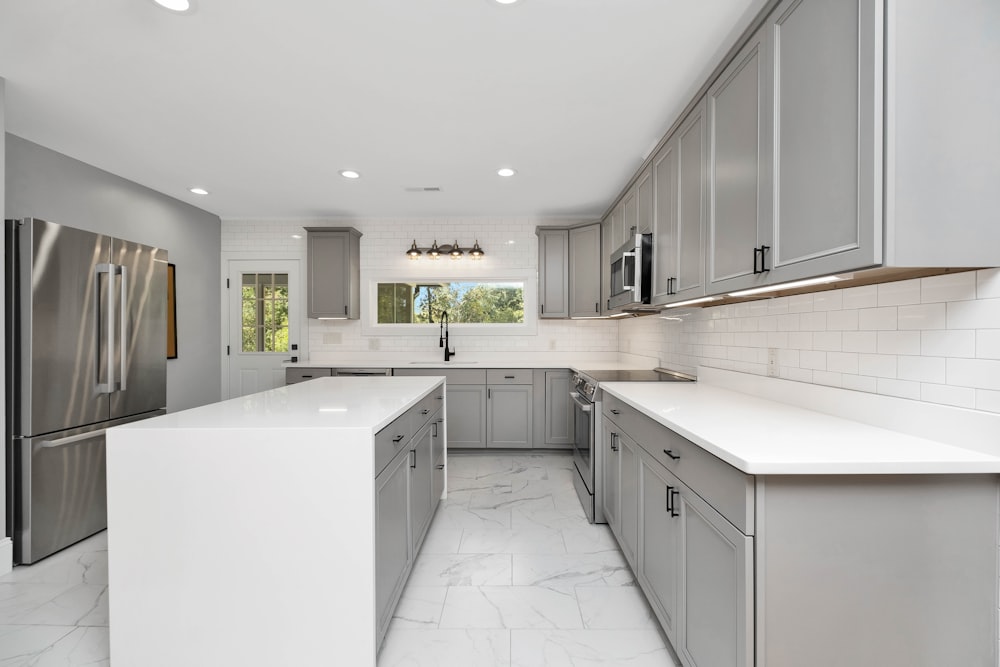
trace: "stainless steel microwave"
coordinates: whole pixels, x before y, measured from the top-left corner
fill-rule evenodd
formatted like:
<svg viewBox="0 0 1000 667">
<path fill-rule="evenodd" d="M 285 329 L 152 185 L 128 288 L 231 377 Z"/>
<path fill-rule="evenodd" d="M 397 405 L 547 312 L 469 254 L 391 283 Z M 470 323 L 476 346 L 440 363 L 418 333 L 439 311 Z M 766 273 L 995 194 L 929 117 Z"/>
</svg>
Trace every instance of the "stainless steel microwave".
<svg viewBox="0 0 1000 667">
<path fill-rule="evenodd" d="M 626 310 L 650 304 L 652 263 L 652 234 L 636 234 L 625 244 L 612 253 L 610 271 L 610 296 L 608 303 L 608 310 Z"/>
</svg>

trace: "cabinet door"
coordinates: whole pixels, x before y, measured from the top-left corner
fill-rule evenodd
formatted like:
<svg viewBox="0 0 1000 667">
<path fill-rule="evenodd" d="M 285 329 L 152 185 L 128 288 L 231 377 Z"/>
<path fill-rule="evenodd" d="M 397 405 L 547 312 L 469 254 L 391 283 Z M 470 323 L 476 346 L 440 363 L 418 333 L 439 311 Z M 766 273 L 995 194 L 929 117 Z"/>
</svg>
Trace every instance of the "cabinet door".
<svg viewBox="0 0 1000 667">
<path fill-rule="evenodd" d="M 574 441 L 575 431 L 574 415 L 572 401 L 569 395 L 572 385 L 573 373 L 566 371 L 545 371 L 545 395 L 544 440 L 546 445 L 572 445 Z"/>
<path fill-rule="evenodd" d="M 679 507 L 682 537 L 680 634 L 675 647 L 690 667 L 749 667 L 753 665 L 753 540 L 739 531 L 699 497 L 683 486 L 679 498 Z"/>
<path fill-rule="evenodd" d="M 487 390 L 485 385 L 448 385 L 446 390 L 447 400 L 447 433 L 448 437 L 447 448 L 486 448 L 486 398 Z"/>
<path fill-rule="evenodd" d="M 596 317 L 600 315 L 601 267 L 601 227 L 597 224 L 569 229 L 569 281 L 570 317 Z"/>
<path fill-rule="evenodd" d="M 638 505 L 639 501 L 638 492 L 638 447 L 635 442 L 622 434 L 619 438 L 619 453 L 620 475 L 619 479 L 620 542 L 622 550 L 633 570 L 637 569 L 636 557 L 638 544 Z"/>
<path fill-rule="evenodd" d="M 876 13 L 870 10 L 873 1 L 829 2 L 786 0 L 772 13 L 766 25 L 769 61 L 773 79 L 769 96 L 773 101 L 772 125 L 774 153 L 772 176 L 775 183 L 773 209 L 773 242 L 770 283 L 881 264 L 881 217 L 876 226 L 876 168 L 881 169 L 874 137 L 877 110 L 871 85 L 862 86 L 859 71 L 868 82 L 881 73 L 881 57 L 875 58 L 872 45 L 860 42 L 859 24 Z"/>
<path fill-rule="evenodd" d="M 707 152 L 705 107 L 703 103 L 694 109 L 677 131 L 678 168 L 677 199 L 677 212 L 673 237 L 674 241 L 674 282 L 672 286 L 672 301 L 694 298 L 705 295 L 705 235 L 707 184 Z"/>
<path fill-rule="evenodd" d="M 627 233 L 625 226 L 624 200 L 630 195 L 626 195 L 626 197 L 616 205 L 611 214 L 611 222 L 612 228 L 611 245 L 607 252 L 612 252 L 624 244 Z"/>
<path fill-rule="evenodd" d="M 610 266 L 610 256 L 612 252 L 617 246 L 614 241 L 613 215 L 609 214 L 601 224 L 601 271 L 602 275 L 601 279 L 600 304 L 602 316 L 608 314 L 608 303 L 610 296 L 610 278 L 609 274 Z"/>
<path fill-rule="evenodd" d="M 427 423 L 411 441 L 408 454 L 409 476 L 409 495 L 410 509 L 409 513 L 411 553 L 416 555 L 432 515 L 433 505 L 433 458 L 432 423 Z"/>
<path fill-rule="evenodd" d="M 674 237 L 677 224 L 678 150 L 676 134 L 661 149 L 653 159 L 652 166 L 654 193 L 653 222 L 653 242 L 654 246 L 653 265 L 652 298 L 654 303 L 664 303 L 672 293 L 676 269 L 677 241 Z"/>
<path fill-rule="evenodd" d="M 653 194 L 654 186 L 652 178 L 652 170 L 648 167 L 640 176 L 636 185 L 636 216 L 635 225 L 637 233 L 650 233 L 652 230 L 653 212 Z"/>
<path fill-rule="evenodd" d="M 679 603 L 680 528 L 679 509 L 674 506 L 679 493 L 677 480 L 660 465 L 641 456 L 640 460 L 641 482 L 640 529 L 638 563 L 638 579 L 670 641 L 676 644 L 677 614 Z"/>
<path fill-rule="evenodd" d="M 633 185 L 625 196 L 622 203 L 622 230 L 615 247 L 618 247 L 626 242 L 632 236 L 636 233 L 638 226 L 638 190 L 637 185 Z"/>
<path fill-rule="evenodd" d="M 710 89 L 707 95 L 709 139 L 709 260 L 710 291 L 716 293 L 761 282 L 763 274 L 754 274 L 755 249 L 772 243 L 761 232 L 766 229 L 768 190 L 764 182 L 766 149 L 765 120 L 767 116 L 763 43 L 764 30 L 760 30 L 749 41 Z"/>
<path fill-rule="evenodd" d="M 375 562 L 376 576 L 375 589 L 377 618 L 381 636 L 391 617 L 392 603 L 403 584 L 410 557 L 410 545 L 408 537 L 408 517 L 407 513 L 409 456 L 402 451 L 375 480 L 376 547 Z"/>
<path fill-rule="evenodd" d="M 603 436 L 601 440 L 602 452 L 601 480 L 603 492 L 602 506 L 605 519 L 615 536 L 621 541 L 621 533 L 619 485 L 620 472 L 619 443 L 620 430 L 613 422 L 605 421 L 603 428 Z"/>
<path fill-rule="evenodd" d="M 565 318 L 569 316 L 568 282 L 569 238 L 567 230 L 538 230 L 539 244 L 539 318 Z"/>
<path fill-rule="evenodd" d="M 326 230 L 322 228 L 307 228 L 308 263 L 307 268 L 308 318 L 331 318 L 358 319 L 360 315 L 360 233 L 353 229 Z"/>
<path fill-rule="evenodd" d="M 433 465 L 432 474 L 432 514 L 444 492 L 446 475 L 445 464 L 445 427 L 442 412 L 439 411 L 431 420 L 432 438 L 432 461 Z"/>
<path fill-rule="evenodd" d="M 532 416 L 532 385 L 489 385 L 487 392 L 487 447 L 508 448 L 531 448 Z"/>
</svg>

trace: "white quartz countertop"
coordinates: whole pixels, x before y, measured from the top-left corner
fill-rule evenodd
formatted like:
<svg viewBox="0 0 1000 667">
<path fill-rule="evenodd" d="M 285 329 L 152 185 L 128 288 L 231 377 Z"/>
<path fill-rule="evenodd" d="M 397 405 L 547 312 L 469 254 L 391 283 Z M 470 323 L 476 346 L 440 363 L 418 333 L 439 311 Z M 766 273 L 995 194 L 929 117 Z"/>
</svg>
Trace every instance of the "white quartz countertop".
<svg viewBox="0 0 1000 667">
<path fill-rule="evenodd" d="M 404 359 L 390 360 L 332 360 L 285 363 L 284 367 L 313 368 L 343 368 L 441 369 L 488 369 L 492 368 L 561 369 L 565 368 L 575 371 L 624 370 L 649 370 L 659 365 L 654 361 L 629 361 L 590 359 L 584 357 L 555 359 L 533 358 L 517 358 L 515 354 L 513 358 L 487 358 L 474 360 L 434 361 L 409 361 Z"/>
<path fill-rule="evenodd" d="M 1000 473 L 1000 457 L 977 451 L 913 436 L 707 384 L 689 383 L 601 383 L 602 390 L 625 401 L 643 413 L 744 472 L 751 474 L 922 474 L 945 473 Z"/>
<path fill-rule="evenodd" d="M 297 429 L 366 429 L 377 432 L 444 382 L 444 377 L 420 376 L 416 377 L 337 377 L 321 378 L 182 411 L 116 427 L 123 429 Z"/>
</svg>

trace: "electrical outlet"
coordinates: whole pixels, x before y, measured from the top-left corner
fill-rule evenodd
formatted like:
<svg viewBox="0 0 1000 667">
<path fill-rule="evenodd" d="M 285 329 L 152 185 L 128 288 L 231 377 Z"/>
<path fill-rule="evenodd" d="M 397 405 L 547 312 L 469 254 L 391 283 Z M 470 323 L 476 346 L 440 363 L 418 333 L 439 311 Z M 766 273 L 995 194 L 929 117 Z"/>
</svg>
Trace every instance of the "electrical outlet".
<svg viewBox="0 0 1000 667">
<path fill-rule="evenodd" d="M 777 348 L 768 348 L 767 373 L 767 377 L 778 377 L 779 373 L 778 368 L 778 352 Z"/>
</svg>

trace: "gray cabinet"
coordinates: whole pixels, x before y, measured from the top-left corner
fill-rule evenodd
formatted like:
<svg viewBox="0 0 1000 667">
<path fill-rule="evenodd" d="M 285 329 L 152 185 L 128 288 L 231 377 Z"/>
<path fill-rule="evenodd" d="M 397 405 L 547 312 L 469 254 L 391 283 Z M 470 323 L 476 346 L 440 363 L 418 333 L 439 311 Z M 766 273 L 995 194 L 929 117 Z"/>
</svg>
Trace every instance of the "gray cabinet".
<svg viewBox="0 0 1000 667">
<path fill-rule="evenodd" d="M 487 389 L 485 384 L 471 385 L 455 385 L 449 384 L 446 391 L 447 397 L 448 427 L 448 448 L 485 448 L 487 444 L 486 435 L 487 411 Z"/>
<path fill-rule="evenodd" d="M 867 267 L 882 263 L 880 198 L 881 142 L 876 140 L 876 126 L 881 124 L 881 89 L 877 84 L 883 60 L 874 33 L 877 1 L 832 2 L 786 0 L 771 13 L 765 25 L 768 98 L 767 118 L 774 151 L 769 162 L 772 199 L 770 217 L 772 228 L 762 241 L 771 247 L 767 256 L 768 282 L 777 282 Z"/>
<path fill-rule="evenodd" d="M 290 385 L 305 381 L 318 377 L 328 377 L 332 375 L 332 368 L 315 368 L 293 367 L 287 367 L 285 370 L 285 384 Z"/>
<path fill-rule="evenodd" d="M 435 425 L 428 421 L 412 439 L 408 452 L 409 478 L 409 513 L 411 548 L 411 553 L 415 556 L 419 549 L 429 524 L 436 498 L 433 494 L 434 487 L 433 472 L 433 433 Z"/>
<path fill-rule="evenodd" d="M 572 387 L 573 373 L 565 370 L 551 370 L 543 372 L 544 378 L 544 431 L 543 438 L 545 446 L 571 446 L 574 440 L 575 432 L 574 414 L 572 401 L 569 395 Z"/>
<path fill-rule="evenodd" d="M 749 286 L 761 281 L 766 273 L 759 272 L 761 253 L 765 262 L 770 261 L 761 232 L 767 228 L 769 196 L 768 192 L 766 72 L 764 46 L 765 31 L 761 28 L 745 45 L 708 91 L 707 100 L 709 143 L 708 267 L 710 292 L 716 293 Z"/>
<path fill-rule="evenodd" d="M 705 292 L 705 215 L 707 191 L 707 152 L 705 106 L 703 102 L 694 109 L 653 159 L 652 166 L 654 195 L 653 202 L 653 230 L 654 254 L 652 303 L 663 304 L 702 296 Z"/>
<path fill-rule="evenodd" d="M 383 636 L 391 618 L 395 601 L 401 592 L 410 564 L 409 526 L 407 510 L 409 457 L 402 451 L 375 479 L 375 521 L 376 525 L 375 574 L 376 615 L 379 639 Z"/>
<path fill-rule="evenodd" d="M 682 549 L 679 569 L 681 588 L 679 621 L 681 625 L 674 647 L 690 667 L 749 667 L 753 666 L 753 539 L 740 532 L 694 492 L 682 485 L 676 498 Z"/>
<path fill-rule="evenodd" d="M 640 175 L 635 185 L 635 207 L 636 211 L 634 225 L 636 233 L 651 233 L 653 225 L 654 186 L 651 169 L 647 168 Z M 628 241 L 628 234 L 623 242 Z"/>
<path fill-rule="evenodd" d="M 569 314 L 569 290 L 568 286 L 569 268 L 569 235 L 567 229 L 550 229 L 541 228 L 537 230 L 539 250 L 538 274 L 539 282 L 539 318 L 567 318 Z"/>
<path fill-rule="evenodd" d="M 601 251 L 601 225 L 594 224 L 569 229 L 569 317 L 599 317 L 601 313 L 601 279 L 603 265 Z"/>
<path fill-rule="evenodd" d="M 619 442 L 620 428 L 611 421 L 606 418 L 603 425 L 601 442 L 602 444 L 600 473 L 601 477 L 601 487 L 603 492 L 602 507 L 605 519 L 615 537 L 621 542 L 620 495 L 620 449 Z"/>
<path fill-rule="evenodd" d="M 488 382 L 487 389 L 487 447 L 502 448 L 530 448 L 532 444 L 532 410 L 533 398 L 532 375 L 530 370 L 520 370 L 492 369 L 487 371 Z"/>
<path fill-rule="evenodd" d="M 637 569 L 638 531 L 638 466 L 639 462 L 638 451 L 638 446 L 626 433 L 620 433 L 618 439 L 619 449 L 617 453 L 619 460 L 619 483 L 620 546 L 627 560 L 634 570 Z"/>
<path fill-rule="evenodd" d="M 446 475 L 445 449 L 445 429 L 443 411 L 439 410 L 435 414 L 431 421 L 431 426 L 432 476 L 432 498 L 435 503 L 441 498 L 444 492 Z"/>
<path fill-rule="evenodd" d="M 307 227 L 307 275 L 308 317 L 322 319 L 358 319 L 360 315 L 360 232 L 352 228 L 327 228 Z"/>
<path fill-rule="evenodd" d="M 677 641 L 677 616 L 679 605 L 681 538 L 679 521 L 679 509 L 675 508 L 679 485 L 676 478 L 655 462 L 651 461 L 645 456 L 640 456 L 640 483 L 641 493 L 638 565 L 637 577 L 669 640 L 676 645 Z"/>
</svg>

